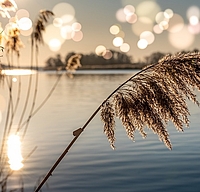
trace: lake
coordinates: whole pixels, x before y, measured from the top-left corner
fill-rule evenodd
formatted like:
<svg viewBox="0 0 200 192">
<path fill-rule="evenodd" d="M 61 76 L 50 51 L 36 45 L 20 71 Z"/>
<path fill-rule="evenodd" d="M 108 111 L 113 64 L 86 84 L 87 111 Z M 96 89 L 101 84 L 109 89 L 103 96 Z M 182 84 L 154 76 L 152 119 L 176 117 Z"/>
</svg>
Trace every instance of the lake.
<svg viewBox="0 0 200 192">
<path fill-rule="evenodd" d="M 180 192 L 200 192 L 200 138 L 200 109 L 188 101 L 191 114 L 190 119 L 190 128 L 185 129 L 183 133 L 177 132 L 173 125 L 169 123 L 168 128 L 173 147 L 172 151 L 168 150 L 151 131 L 147 131 L 148 135 L 146 139 L 142 139 L 140 135 L 136 132 L 135 142 L 129 140 L 124 129 L 119 121 L 117 121 L 116 130 L 116 149 L 112 150 L 103 131 L 103 125 L 101 121 L 99 112 L 78 139 L 64 159 L 61 162 L 42 189 L 43 192 L 94 192 Z M 36 146 L 37 148 L 31 156 L 24 162 L 24 166 L 20 171 L 16 171 L 9 182 L 18 184 L 19 178 L 24 184 L 24 192 L 32 191 L 37 184 L 39 179 L 43 177 L 51 167 L 58 157 L 73 138 L 72 132 L 78 128 L 83 126 L 90 116 L 108 95 L 136 71 L 118 71 L 84 71 L 74 74 L 73 79 L 64 74 L 51 97 L 39 112 L 32 118 L 28 129 L 22 144 L 22 156 L 26 157 Z M 53 72 L 41 72 L 39 75 L 39 85 L 36 106 L 38 106 L 49 92 L 58 76 Z M 21 101 L 18 112 L 16 115 L 15 124 L 19 119 L 25 98 L 28 81 L 29 76 L 22 76 L 23 85 L 22 90 Z M 6 85 L 1 86 L 0 94 L 6 99 L 8 96 L 6 92 Z M 5 122 L 5 112 L 4 110 L 1 126 L 2 128 Z M 17 84 L 13 86 L 13 91 L 17 91 Z M 200 98 L 199 92 L 197 97 Z"/>
</svg>

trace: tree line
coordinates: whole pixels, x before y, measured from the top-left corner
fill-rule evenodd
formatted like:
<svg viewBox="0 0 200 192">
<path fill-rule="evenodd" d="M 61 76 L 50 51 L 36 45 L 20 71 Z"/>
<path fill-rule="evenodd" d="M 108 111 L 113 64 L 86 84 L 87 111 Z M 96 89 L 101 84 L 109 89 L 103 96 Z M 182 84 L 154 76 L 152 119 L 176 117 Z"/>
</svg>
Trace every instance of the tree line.
<svg viewBox="0 0 200 192">
<path fill-rule="evenodd" d="M 113 66 L 117 64 L 120 65 L 124 65 L 131 64 L 136 68 L 142 68 L 147 65 L 151 64 L 156 63 L 167 54 L 171 54 L 169 53 L 157 52 L 153 52 L 153 53 L 149 55 L 144 57 L 143 60 L 137 61 L 139 62 L 134 62 L 134 60 L 132 56 L 125 54 L 127 53 L 118 52 L 120 51 L 111 50 L 112 56 L 110 59 L 105 59 L 105 58 L 94 53 L 84 54 L 80 54 L 81 56 L 80 62 L 81 62 L 82 67 L 86 66 L 105 65 L 105 64 L 109 65 L 113 65 Z M 74 52 L 69 52 L 63 59 L 60 54 L 58 54 L 54 57 L 49 57 L 45 63 L 45 68 L 48 69 L 58 69 L 56 68 L 64 69 L 70 57 L 76 54 L 78 54 Z M 199 50 L 195 49 L 191 52 L 199 52 Z M 186 53 L 190 51 L 181 51 L 182 53 Z"/>
</svg>

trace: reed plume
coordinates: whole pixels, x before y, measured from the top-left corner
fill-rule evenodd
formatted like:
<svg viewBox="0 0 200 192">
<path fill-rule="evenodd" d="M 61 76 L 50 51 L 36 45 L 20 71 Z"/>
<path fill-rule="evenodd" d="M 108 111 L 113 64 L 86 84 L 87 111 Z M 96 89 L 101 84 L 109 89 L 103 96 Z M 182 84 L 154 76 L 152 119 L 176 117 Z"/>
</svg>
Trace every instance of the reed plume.
<svg viewBox="0 0 200 192">
<path fill-rule="evenodd" d="M 112 147 L 114 147 L 115 137 L 115 118 L 119 118 L 126 131 L 129 138 L 134 140 L 134 134 L 137 130 L 145 139 L 147 135 L 145 131 L 146 128 L 152 130 L 165 145 L 170 149 L 172 149 L 172 145 L 169 138 L 169 134 L 167 130 L 167 122 L 171 121 L 178 131 L 183 131 L 185 127 L 189 127 L 189 120 L 188 116 L 190 115 L 187 105 L 187 99 L 192 100 L 195 104 L 200 105 L 195 94 L 195 89 L 200 90 L 200 53 L 195 52 L 193 53 L 179 53 L 173 56 L 172 55 L 168 55 L 161 59 L 157 64 L 153 64 L 132 77 L 118 89 L 102 104 L 101 111 L 101 118 L 104 124 L 104 131 Z"/>
</svg>

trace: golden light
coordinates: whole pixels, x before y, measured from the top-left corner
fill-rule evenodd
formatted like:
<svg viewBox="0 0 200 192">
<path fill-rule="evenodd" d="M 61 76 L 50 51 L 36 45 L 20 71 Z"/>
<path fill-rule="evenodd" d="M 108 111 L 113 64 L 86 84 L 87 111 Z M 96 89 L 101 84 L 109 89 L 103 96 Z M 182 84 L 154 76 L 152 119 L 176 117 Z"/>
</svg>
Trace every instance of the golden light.
<svg viewBox="0 0 200 192">
<path fill-rule="evenodd" d="M 14 76 L 25 75 L 35 74 L 36 72 L 37 71 L 26 69 L 13 69 L 11 70 L 2 70 L 1 74 L 2 73 L 4 75 Z"/>
<path fill-rule="evenodd" d="M 154 33 L 159 34 L 160 34 L 164 31 L 163 30 L 158 24 L 154 26 L 153 29 Z"/>
<path fill-rule="evenodd" d="M 144 39 L 140 39 L 137 44 L 137 45 L 139 49 L 143 49 L 147 48 L 148 44 L 148 42 Z"/>
<path fill-rule="evenodd" d="M 115 37 L 113 40 L 113 45 L 116 47 L 120 47 L 123 43 L 124 41 L 122 37 Z"/>
<path fill-rule="evenodd" d="M 97 55 L 102 56 L 105 51 L 106 51 L 106 47 L 102 45 L 100 45 L 96 47 L 95 52 Z"/>
<path fill-rule="evenodd" d="M 18 170 L 22 168 L 23 166 L 23 162 L 22 164 L 23 158 L 21 154 L 21 144 L 19 136 L 15 135 L 10 135 L 7 142 L 8 150 L 7 149 L 7 154 L 9 161 L 8 161 L 10 165 L 10 168 L 13 170 Z"/>
</svg>

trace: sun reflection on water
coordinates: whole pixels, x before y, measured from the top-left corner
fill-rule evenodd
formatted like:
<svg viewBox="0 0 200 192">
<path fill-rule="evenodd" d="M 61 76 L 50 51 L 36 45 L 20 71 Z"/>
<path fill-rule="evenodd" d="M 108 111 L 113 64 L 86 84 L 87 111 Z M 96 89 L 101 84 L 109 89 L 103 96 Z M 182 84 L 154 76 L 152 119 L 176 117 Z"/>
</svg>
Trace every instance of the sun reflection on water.
<svg viewBox="0 0 200 192">
<path fill-rule="evenodd" d="M 17 75 L 15 76 L 20 75 L 29 75 L 37 73 L 35 72 L 37 71 L 26 69 L 13 69 L 9 70 L 3 70 L 1 71 L 2 75 L 8 75 L 12 76 L 15 75 L 13 76 Z"/>
<path fill-rule="evenodd" d="M 8 147 L 7 154 L 9 161 L 8 161 L 10 165 L 10 168 L 13 170 L 19 170 L 23 167 L 23 163 L 22 162 L 23 158 L 21 154 L 21 146 L 20 137 L 16 135 L 10 135 L 7 142 Z"/>
</svg>

